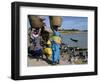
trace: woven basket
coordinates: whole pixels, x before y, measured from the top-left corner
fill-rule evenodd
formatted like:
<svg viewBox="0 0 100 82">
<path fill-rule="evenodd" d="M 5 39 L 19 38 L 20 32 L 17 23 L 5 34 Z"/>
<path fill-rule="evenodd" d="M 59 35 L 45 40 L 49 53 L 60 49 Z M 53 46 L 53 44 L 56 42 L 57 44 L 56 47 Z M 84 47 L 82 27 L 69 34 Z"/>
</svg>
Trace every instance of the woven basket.
<svg viewBox="0 0 100 82">
<path fill-rule="evenodd" d="M 42 28 L 43 26 L 43 21 L 41 20 L 42 19 L 37 16 L 28 15 L 30 16 L 28 16 L 30 24 L 32 28 Z"/>
<path fill-rule="evenodd" d="M 62 22 L 62 20 L 61 16 L 52 16 L 51 15 L 50 20 L 52 26 L 56 26 L 60 27 Z"/>
</svg>

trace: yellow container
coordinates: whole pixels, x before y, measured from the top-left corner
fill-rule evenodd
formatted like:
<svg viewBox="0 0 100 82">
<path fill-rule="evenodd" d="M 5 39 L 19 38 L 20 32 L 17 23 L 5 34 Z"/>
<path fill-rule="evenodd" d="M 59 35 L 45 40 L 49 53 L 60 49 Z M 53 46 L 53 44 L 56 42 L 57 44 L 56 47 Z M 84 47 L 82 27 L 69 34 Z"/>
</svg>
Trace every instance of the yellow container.
<svg viewBox="0 0 100 82">
<path fill-rule="evenodd" d="M 47 42 L 48 45 L 51 45 L 51 41 L 49 39 Z"/>
<path fill-rule="evenodd" d="M 45 54 L 49 57 L 51 57 L 52 53 L 52 49 L 50 48 L 44 48 L 44 54 Z"/>
</svg>

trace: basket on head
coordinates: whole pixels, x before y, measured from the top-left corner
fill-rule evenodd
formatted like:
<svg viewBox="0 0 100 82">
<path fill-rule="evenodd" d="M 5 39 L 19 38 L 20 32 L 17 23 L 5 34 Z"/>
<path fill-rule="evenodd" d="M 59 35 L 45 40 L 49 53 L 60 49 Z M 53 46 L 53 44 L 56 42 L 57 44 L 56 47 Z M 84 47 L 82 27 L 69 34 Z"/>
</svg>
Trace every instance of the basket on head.
<svg viewBox="0 0 100 82">
<path fill-rule="evenodd" d="M 44 20 L 40 20 L 42 19 L 38 17 L 40 16 L 28 15 L 29 21 L 32 28 L 42 28 L 44 24 L 43 21 Z"/>
<path fill-rule="evenodd" d="M 60 27 L 62 22 L 62 17 L 60 16 L 50 16 L 50 20 L 51 26 L 56 26 Z"/>
</svg>

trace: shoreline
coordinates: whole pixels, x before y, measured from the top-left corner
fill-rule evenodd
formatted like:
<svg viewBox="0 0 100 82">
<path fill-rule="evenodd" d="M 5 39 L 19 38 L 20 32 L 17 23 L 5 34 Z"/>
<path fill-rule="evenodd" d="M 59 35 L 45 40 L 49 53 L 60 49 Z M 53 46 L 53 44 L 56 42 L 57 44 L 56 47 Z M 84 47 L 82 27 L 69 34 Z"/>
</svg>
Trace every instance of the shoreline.
<svg viewBox="0 0 100 82">
<path fill-rule="evenodd" d="M 62 34 L 74 34 L 85 33 L 89 33 L 87 32 L 62 32 L 58 31 Z M 54 33 L 49 33 L 52 34 Z"/>
<path fill-rule="evenodd" d="M 75 34 L 84 33 L 88 33 L 86 32 L 59 32 L 62 34 Z"/>
</svg>

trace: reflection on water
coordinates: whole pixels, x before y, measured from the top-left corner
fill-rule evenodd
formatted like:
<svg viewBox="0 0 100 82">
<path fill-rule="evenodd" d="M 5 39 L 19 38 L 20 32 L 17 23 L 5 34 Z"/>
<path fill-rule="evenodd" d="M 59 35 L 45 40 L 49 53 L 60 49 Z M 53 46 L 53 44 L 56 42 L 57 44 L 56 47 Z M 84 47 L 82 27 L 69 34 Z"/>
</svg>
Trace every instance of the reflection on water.
<svg viewBox="0 0 100 82">
<path fill-rule="evenodd" d="M 62 34 L 62 38 L 63 42 L 67 44 L 72 47 L 74 46 L 74 47 L 87 48 L 88 46 L 87 42 L 88 44 L 88 39 L 87 35 L 88 37 L 87 32 L 80 32 L 82 33 L 70 34 Z M 77 40 L 79 41 L 77 42 L 75 42 L 71 40 L 71 38 Z"/>
</svg>

